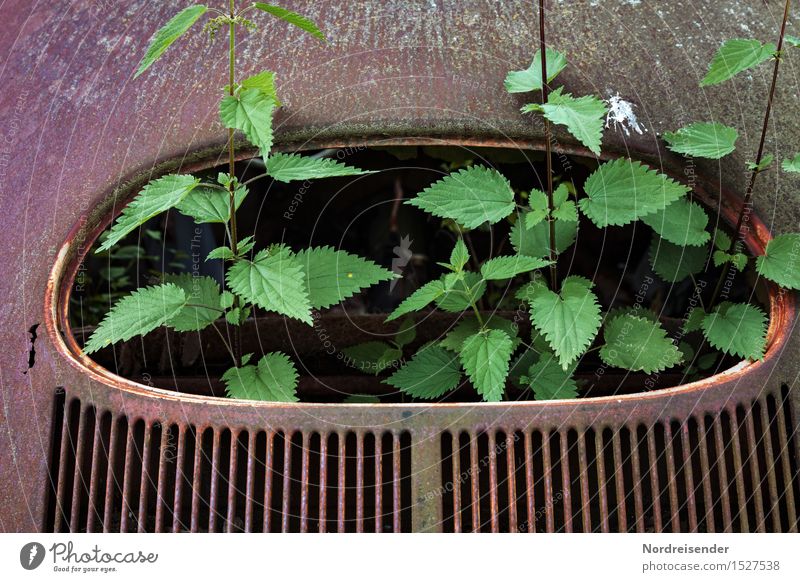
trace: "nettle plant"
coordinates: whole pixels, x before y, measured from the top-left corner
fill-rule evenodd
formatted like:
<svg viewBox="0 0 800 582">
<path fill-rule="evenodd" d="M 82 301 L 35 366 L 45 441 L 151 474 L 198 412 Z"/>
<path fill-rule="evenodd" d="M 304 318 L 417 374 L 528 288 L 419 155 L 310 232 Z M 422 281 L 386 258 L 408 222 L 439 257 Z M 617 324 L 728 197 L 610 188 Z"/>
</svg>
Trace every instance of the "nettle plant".
<svg viewBox="0 0 800 582">
<path fill-rule="evenodd" d="M 378 282 L 393 279 L 393 273 L 372 262 L 330 247 L 307 248 L 296 252 L 279 243 L 257 251 L 253 236 L 238 237 L 236 214 L 254 179 L 270 179 L 282 182 L 364 174 L 368 172 L 328 159 L 273 152 L 273 114 L 280 105 L 275 86 L 274 72 L 266 71 L 241 79 L 236 76 L 235 29 L 254 30 L 257 25 L 244 14 L 263 12 L 291 24 L 326 43 L 326 37 L 311 20 L 278 6 L 261 3 L 250 4 L 237 12 L 233 0 L 225 12 L 199 4 L 185 8 L 156 32 L 134 76 L 143 74 L 171 45 L 205 15 L 212 14 L 204 28 L 212 40 L 220 29 L 228 29 L 229 79 L 220 102 L 219 116 L 227 131 L 228 172 L 219 174 L 216 183 L 203 181 L 192 175 L 170 174 L 151 181 L 138 193 L 112 226 L 97 252 L 106 252 L 156 215 L 174 209 L 198 222 L 224 224 L 227 244 L 209 252 L 207 259 L 224 259 L 226 266 L 226 288 L 222 290 L 214 278 L 189 274 L 165 275 L 161 284 L 141 288 L 118 300 L 84 345 L 84 352 L 92 353 L 108 345 L 142 335 L 164 326 L 179 332 L 194 332 L 213 326 L 230 354 L 233 366 L 222 376 L 229 397 L 279 401 L 296 401 L 297 372 L 292 360 L 282 352 L 267 353 L 255 362 L 252 354 L 241 354 L 240 327 L 255 308 L 288 316 L 312 325 L 312 309 L 324 309 Z M 238 130 L 258 150 L 266 166 L 266 173 L 241 184 L 236 177 L 236 151 L 235 134 Z M 236 329 L 230 341 L 216 325 L 223 320 Z"/>
<path fill-rule="evenodd" d="M 726 41 L 714 57 L 701 86 L 720 83 L 749 68 L 773 58 L 775 67 L 759 150 L 751 170 L 742 212 L 732 237 L 720 230 L 709 230 L 709 217 L 703 207 L 692 199 L 690 188 L 636 160 L 621 158 L 601 163 L 583 184 L 581 197 L 571 182 L 554 183 L 550 124 L 560 124 L 592 153 L 599 155 L 607 108 L 605 102 L 591 95 L 575 97 L 560 87 L 550 90 L 550 84 L 568 64 L 565 55 L 544 45 L 544 2 L 540 2 L 540 47 L 528 69 L 509 72 L 504 84 L 509 93 L 541 92 L 541 101 L 523 106 L 522 112 L 543 116 L 547 171 L 545 189 L 516 194 L 508 180 L 495 169 L 477 165 L 452 173 L 406 202 L 440 218 L 455 221 L 464 232 L 511 221 L 510 242 L 516 254 L 488 259 L 476 271 L 466 268 L 471 259 L 463 239 L 456 242 L 444 275 L 418 289 L 389 316 L 388 322 L 434 304 L 440 310 L 467 314 L 442 340 L 428 343 L 384 382 L 420 400 L 438 398 L 461 385 L 465 374 L 484 401 L 504 399 L 509 380 L 524 388 L 530 387 L 536 400 L 577 398 L 576 364 L 588 353 L 596 350 L 604 365 L 652 375 L 680 365 L 686 378 L 713 367 L 722 354 L 757 360 L 765 354 L 768 317 L 759 306 L 748 303 L 720 302 L 731 270 L 744 271 L 752 261 L 741 245 L 756 176 L 767 169 L 773 158 L 762 153 L 784 39 L 796 47 L 797 39 L 785 36 L 786 14 L 778 46 L 748 39 Z M 603 311 L 590 279 L 573 275 L 560 279 L 556 266 L 556 257 L 574 244 L 582 219 L 603 230 L 642 222 L 654 232 L 648 259 L 655 274 L 670 285 L 691 278 L 699 306 L 687 308 L 681 329 L 671 336 L 662 324 L 657 312 L 639 304 Z M 672 150 L 687 155 L 716 159 L 733 152 L 737 131 L 717 123 L 697 123 L 663 136 Z M 784 234 L 772 239 L 755 262 L 756 273 L 787 289 L 800 289 L 800 234 Z M 492 285 L 511 288 L 528 312 L 532 325 L 532 338 L 520 338 L 518 322 L 478 310 L 478 302 Z M 351 348 L 363 360 L 374 354 L 372 371 L 380 373 L 400 358 L 405 341 L 396 341 L 391 345 L 372 342 Z M 696 276 L 711 266 L 722 267 L 716 289 L 705 303 Z M 783 171 L 798 172 L 799 155 L 782 163 Z"/>
</svg>

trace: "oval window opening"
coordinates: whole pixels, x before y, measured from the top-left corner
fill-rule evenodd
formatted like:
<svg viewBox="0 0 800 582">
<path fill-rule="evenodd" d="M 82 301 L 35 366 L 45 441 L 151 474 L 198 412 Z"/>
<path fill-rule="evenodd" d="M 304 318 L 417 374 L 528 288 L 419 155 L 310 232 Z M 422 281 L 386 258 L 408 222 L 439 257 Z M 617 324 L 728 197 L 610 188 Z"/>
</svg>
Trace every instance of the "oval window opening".
<svg viewBox="0 0 800 582">
<path fill-rule="evenodd" d="M 674 387 L 729 369 L 742 360 L 735 355 L 719 354 L 703 341 L 700 320 L 691 321 L 691 309 L 703 307 L 718 280 L 721 268 L 714 265 L 715 240 L 718 251 L 731 228 L 715 229 L 717 206 L 700 191 L 687 194 L 693 225 L 699 211 L 704 242 L 678 247 L 656 211 L 620 226 L 598 227 L 586 205 L 588 182 L 603 163 L 593 158 L 562 155 L 554 178 L 553 215 L 548 213 L 543 152 L 533 150 L 465 146 L 384 146 L 315 150 L 302 153 L 370 171 L 366 174 L 285 181 L 264 178 L 266 167 L 259 158 L 238 164 L 237 181 L 250 189 L 237 211 L 237 240 L 246 247 L 238 260 L 225 262 L 231 231 L 219 222 L 199 221 L 181 205 L 150 219 L 101 253 L 102 235 L 87 254 L 74 279 L 69 304 L 69 325 L 78 345 L 85 345 L 111 307 L 137 289 L 170 284 L 183 288 L 189 318 L 206 318 L 201 331 L 181 321 L 174 312 L 165 325 L 147 334 L 108 344 L 90 355 L 101 367 L 143 385 L 204 396 L 248 396 L 248 386 L 265 382 L 279 392 L 277 399 L 325 403 L 479 402 L 483 400 L 521 401 L 612 396 Z M 767 313 L 770 300 L 766 285 L 755 285 L 748 269 L 730 269 L 725 300 L 752 304 Z M 423 286 L 435 291 L 420 307 L 388 322 L 385 320 Z M 548 290 L 551 215 L 557 252 L 557 295 Z M 270 298 L 234 305 L 225 290 L 262 285 L 250 291 Z M 222 166 L 195 174 L 203 183 L 221 184 Z M 313 308 L 300 315 L 285 305 L 305 293 Z M 462 196 L 463 223 L 448 217 L 448 205 Z M 297 373 L 291 399 L 274 387 Z M 239 352 L 245 359 L 232 389 L 229 372 Z M 250 269 L 232 281 L 231 266 L 245 261 Z M 503 214 L 498 208 L 497 192 L 511 192 Z M 438 182 L 437 194 L 421 202 L 420 194 Z M 276 259 L 265 275 L 259 261 L 265 257 Z M 487 395 L 487 375 L 500 390 Z M 490 261 L 499 257 L 517 257 L 508 265 Z M 281 354 L 263 364 L 265 354 Z"/>
</svg>

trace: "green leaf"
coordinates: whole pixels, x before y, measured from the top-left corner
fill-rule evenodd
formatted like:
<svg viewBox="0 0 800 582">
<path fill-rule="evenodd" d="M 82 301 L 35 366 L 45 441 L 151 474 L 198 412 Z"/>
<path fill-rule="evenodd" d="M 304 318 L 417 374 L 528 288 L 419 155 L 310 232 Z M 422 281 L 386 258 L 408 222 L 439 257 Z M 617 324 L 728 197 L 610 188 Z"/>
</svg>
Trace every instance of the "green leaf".
<svg viewBox="0 0 800 582">
<path fill-rule="evenodd" d="M 165 277 L 165 282 L 173 283 L 182 289 L 185 293 L 187 305 L 165 323 L 179 332 L 198 331 L 204 329 L 221 316 L 220 310 L 218 306 L 220 302 L 220 286 L 213 278 L 205 276 L 196 276 L 191 273 L 183 273 L 175 275 L 171 274 Z M 208 306 L 208 308 L 196 307 L 192 305 L 199 305 Z"/>
<path fill-rule="evenodd" d="M 684 333 L 689 333 L 701 330 L 703 320 L 707 313 L 700 307 L 694 307 L 689 312 L 684 322 L 683 327 Z"/>
<path fill-rule="evenodd" d="M 789 159 L 785 159 L 782 163 L 782 169 L 787 172 L 800 173 L 800 153 L 797 153 L 793 158 Z"/>
<path fill-rule="evenodd" d="M 413 397 L 423 399 L 432 399 L 440 397 L 451 390 L 457 387 L 461 380 L 461 369 L 458 358 L 440 347 L 431 345 L 423 348 L 415 354 L 409 362 L 384 381 L 386 383 Z"/>
<path fill-rule="evenodd" d="M 262 72 L 247 78 L 242 81 L 241 88 L 245 90 L 250 89 L 258 89 L 261 93 L 270 98 L 274 101 L 276 108 L 281 105 L 275 86 L 275 74 L 270 71 L 264 71 Z"/>
<path fill-rule="evenodd" d="M 421 287 L 403 301 L 390 315 L 386 320 L 387 323 L 411 312 L 420 310 L 425 307 L 445 293 L 444 283 L 440 280 L 434 280 Z"/>
<path fill-rule="evenodd" d="M 555 219 L 570 222 L 577 222 L 578 218 L 577 207 L 574 201 L 569 200 L 554 208 L 552 215 Z"/>
<path fill-rule="evenodd" d="M 604 328 L 605 343 L 600 350 L 600 357 L 606 364 L 633 371 L 642 371 L 648 374 L 660 372 L 682 362 L 682 353 L 667 336 L 666 332 L 659 324 L 648 319 L 631 314 L 624 314 L 609 321 Z"/>
<path fill-rule="evenodd" d="M 395 337 L 395 343 L 401 348 L 413 342 L 416 337 L 416 323 L 413 317 L 408 316 L 402 320 Z"/>
<path fill-rule="evenodd" d="M 550 265 L 550 261 L 539 258 L 530 257 L 521 255 L 514 256 L 504 256 L 496 257 L 485 262 L 481 267 L 481 274 L 485 280 L 501 280 L 510 279 L 520 274 L 524 273 Z"/>
<path fill-rule="evenodd" d="M 539 361 L 539 354 L 533 349 L 527 349 L 514 359 L 510 365 L 509 378 L 513 384 L 522 389 L 528 388 L 527 377 L 530 367 Z"/>
<path fill-rule="evenodd" d="M 438 345 L 444 348 L 459 353 L 465 341 L 470 337 L 481 331 L 481 325 L 473 315 L 464 319 L 441 340 Z M 498 329 L 504 331 L 512 340 L 512 350 L 517 348 L 520 344 L 521 340 L 518 336 L 518 326 L 514 323 L 504 318 L 497 316 L 490 316 L 485 323 L 486 329 Z"/>
<path fill-rule="evenodd" d="M 152 38 L 145 54 L 134 76 L 135 79 L 146 70 L 181 36 L 207 11 L 207 7 L 202 5 L 195 5 L 183 9 L 166 23 L 163 27 L 158 30 Z"/>
<path fill-rule="evenodd" d="M 377 375 L 394 365 L 402 356 L 402 351 L 384 342 L 376 341 L 371 341 L 344 348 L 341 350 L 347 357 L 346 364 L 357 369 L 362 372 Z"/>
<path fill-rule="evenodd" d="M 513 71 L 509 72 L 504 82 L 505 89 L 509 93 L 519 93 L 533 91 L 542 89 L 542 54 L 540 50 L 535 53 L 532 64 L 525 70 Z M 548 85 L 567 65 L 567 60 L 564 54 L 550 48 L 546 48 L 546 65 L 548 80 Z"/>
<path fill-rule="evenodd" d="M 684 199 L 679 199 L 672 203 L 664 209 L 642 218 L 643 222 L 649 226 L 664 239 L 680 246 L 698 246 L 706 244 L 710 238 L 710 233 L 705 230 L 708 223 L 708 217 L 702 207 L 697 203 Z"/>
<path fill-rule="evenodd" d="M 226 246 L 221 246 L 223 247 L 218 247 L 209 252 L 205 261 L 218 259 L 221 260 L 232 260 L 236 257 L 233 252 L 230 248 Z"/>
<path fill-rule="evenodd" d="M 720 250 L 727 251 L 731 248 L 732 242 L 731 238 L 723 231 L 718 229 L 715 231 L 714 242 L 714 246 Z"/>
<path fill-rule="evenodd" d="M 451 174 L 427 188 L 406 203 L 420 208 L 436 216 L 453 219 L 467 228 L 475 228 L 486 222 L 493 224 L 507 217 L 514 209 L 514 193 L 508 180 L 496 170 L 480 166 L 472 166 Z"/>
<path fill-rule="evenodd" d="M 219 306 L 223 309 L 228 309 L 233 305 L 235 300 L 235 296 L 231 292 L 227 291 L 223 291 L 220 296 Z"/>
<path fill-rule="evenodd" d="M 258 89 L 247 89 L 242 91 L 236 96 L 225 96 L 220 104 L 220 117 L 225 127 L 242 131 L 249 141 L 259 149 L 263 158 L 267 161 L 273 144 L 272 118 L 275 105 L 273 100 Z"/>
<path fill-rule="evenodd" d="M 569 93 L 562 93 L 563 88 L 559 88 L 548 95 L 548 102 L 541 106 L 545 118 L 554 123 L 565 125 L 571 134 L 594 154 L 599 155 L 605 117 L 608 110 L 602 101 L 593 96 L 574 97 Z"/>
<path fill-rule="evenodd" d="M 712 254 L 714 265 L 719 267 L 727 263 L 732 263 L 741 273 L 747 265 L 749 259 L 744 253 L 737 253 L 731 254 L 724 251 L 717 250 Z"/>
<path fill-rule="evenodd" d="M 305 283 L 312 307 L 320 309 L 333 305 L 376 283 L 393 279 L 395 274 L 370 261 L 343 251 L 337 251 L 327 246 L 301 250 L 296 256 L 299 263 L 305 271 Z"/>
<path fill-rule="evenodd" d="M 348 404 L 373 404 L 380 403 L 380 398 L 374 395 L 362 394 L 353 394 L 346 397 L 343 401 L 343 403 Z"/>
<path fill-rule="evenodd" d="M 736 129 L 717 123 L 695 122 L 674 132 L 665 132 L 663 138 L 669 145 L 669 149 L 677 153 L 689 156 L 711 159 L 719 159 L 735 151 L 735 143 L 738 137 Z"/>
<path fill-rule="evenodd" d="M 661 210 L 681 198 L 688 192 L 689 188 L 652 169 L 637 161 L 621 158 L 603 164 L 586 179 L 585 188 L 587 196 L 579 201 L 579 206 L 583 213 L 598 227 L 625 225 Z"/>
<path fill-rule="evenodd" d="M 329 158 L 317 158 L 295 154 L 274 153 L 267 160 L 267 173 L 276 180 L 287 183 L 298 180 L 309 180 L 332 177 L 361 175 L 375 173 L 372 171 L 362 170 L 339 162 Z"/>
<path fill-rule="evenodd" d="M 526 229 L 530 229 L 543 221 L 548 217 L 549 213 L 548 207 L 547 194 L 539 190 L 533 189 L 530 193 L 528 199 L 531 210 L 524 215 L 524 221 Z"/>
<path fill-rule="evenodd" d="M 303 16 L 279 6 L 263 3 L 255 3 L 254 6 L 258 9 L 268 13 L 292 25 L 297 27 L 310 34 L 321 41 L 327 44 L 327 40 L 323 32 L 309 19 Z"/>
<path fill-rule="evenodd" d="M 573 399 L 578 397 L 578 390 L 576 382 L 572 377 L 572 370 L 563 370 L 552 354 L 545 354 L 539 361 L 531 366 L 526 376 L 521 380 L 532 388 L 536 400 L 550 400 Z"/>
<path fill-rule="evenodd" d="M 230 217 L 229 192 L 222 189 L 200 185 L 192 191 L 191 195 L 186 197 L 176 205 L 176 209 L 183 214 L 191 217 L 196 224 L 209 223 L 227 223 Z M 239 185 L 233 191 L 236 211 L 248 194 L 247 186 Z"/>
<path fill-rule="evenodd" d="M 276 312 L 312 325 L 311 305 L 306 288 L 303 266 L 286 246 L 277 246 L 257 252 L 252 260 L 239 258 L 227 272 L 228 287 L 247 301 L 255 304 L 266 310 Z"/>
<path fill-rule="evenodd" d="M 251 235 L 243 238 L 239 240 L 237 247 L 238 252 L 240 256 L 244 256 L 252 250 L 255 245 L 254 237 Z"/>
<path fill-rule="evenodd" d="M 649 254 L 650 263 L 655 273 L 665 281 L 673 283 L 680 281 L 691 275 L 698 273 L 703 270 L 708 254 L 707 246 L 693 247 L 682 247 L 664 240 L 654 235 Z"/>
<path fill-rule="evenodd" d="M 187 300 L 185 292 L 179 287 L 171 283 L 138 289 L 117 301 L 92 334 L 84 347 L 84 352 L 88 354 L 114 343 L 127 340 L 138 335 L 144 335 L 163 325 L 182 310 Z"/>
<path fill-rule="evenodd" d="M 481 298 L 486 289 L 486 284 L 478 274 L 470 272 L 463 272 L 459 273 L 451 273 L 444 276 L 444 283 L 445 293 L 440 297 L 435 300 L 438 307 L 445 311 L 452 312 L 459 312 L 469 308 Z"/>
<path fill-rule="evenodd" d="M 757 164 L 754 162 L 747 162 L 746 166 L 748 170 L 753 171 L 762 172 L 769 168 L 772 164 L 774 160 L 774 155 L 768 154 L 763 156 L 761 162 Z"/>
<path fill-rule="evenodd" d="M 760 41 L 752 39 L 732 39 L 724 42 L 714 56 L 707 73 L 700 83 L 701 86 L 708 86 L 723 82 L 733 77 L 740 72 L 758 65 L 772 58 L 777 48 L 775 44 L 771 43 L 762 44 Z"/>
<path fill-rule="evenodd" d="M 96 252 L 99 253 L 109 249 L 131 232 L 155 216 L 179 204 L 198 184 L 200 180 L 188 175 L 168 175 L 149 182 L 124 209 L 110 230 L 108 235 Z"/>
<path fill-rule="evenodd" d="M 725 301 L 703 319 L 702 327 L 705 337 L 713 347 L 729 354 L 756 360 L 762 359 L 766 345 L 767 325 L 767 317 L 762 310 L 757 307 L 747 304 L 736 304 Z"/>
<path fill-rule="evenodd" d="M 513 349 L 513 343 L 511 339 L 504 331 L 493 329 L 473 335 L 464 342 L 460 355 L 461 362 L 473 385 L 485 401 L 493 402 L 501 399 L 505 389 L 505 384 L 509 369 L 509 365 Z"/>
<path fill-rule="evenodd" d="M 799 37 L 792 35 L 787 34 L 784 39 L 785 43 L 793 47 L 800 47 L 800 37 Z"/>
<path fill-rule="evenodd" d="M 298 374 L 294 365 L 287 355 L 280 352 L 273 352 L 267 354 L 260 359 L 257 365 L 245 365 L 240 368 L 231 368 L 221 377 L 226 385 L 226 393 L 231 398 L 252 400 L 286 402 L 297 402 L 296 389 L 298 381 Z"/>
<path fill-rule="evenodd" d="M 467 247 L 462 238 L 459 238 L 455 244 L 450 257 L 450 266 L 451 270 L 458 272 L 462 271 L 464 267 L 470 260 L 470 256 Z"/>
<path fill-rule="evenodd" d="M 563 369 L 567 369 L 588 347 L 596 336 L 601 324 L 600 309 L 596 295 L 591 290 L 592 282 L 576 275 L 565 278 L 559 295 L 541 285 L 534 290 L 530 303 L 531 318 L 534 325 L 543 335 L 556 354 Z"/>
<path fill-rule="evenodd" d="M 511 244 L 518 254 L 533 257 L 549 257 L 549 224 L 543 221 L 528 229 L 523 226 L 525 215 L 513 225 L 509 235 Z M 574 242 L 577 235 L 578 223 L 560 220 L 556 220 L 555 224 L 556 246 L 556 253 L 560 253 L 567 249 Z"/>
<path fill-rule="evenodd" d="M 768 242 L 763 256 L 759 256 L 756 260 L 756 269 L 759 274 L 785 288 L 795 290 L 800 289 L 800 234 L 790 233 L 777 236 Z"/>
</svg>

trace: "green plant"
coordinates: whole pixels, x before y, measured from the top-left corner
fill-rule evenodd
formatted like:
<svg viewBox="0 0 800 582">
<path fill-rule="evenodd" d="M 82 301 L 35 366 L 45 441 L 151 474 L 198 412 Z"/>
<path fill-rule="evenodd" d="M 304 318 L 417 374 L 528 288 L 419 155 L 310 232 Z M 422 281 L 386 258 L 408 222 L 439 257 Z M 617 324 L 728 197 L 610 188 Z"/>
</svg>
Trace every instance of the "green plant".
<svg viewBox="0 0 800 582">
<path fill-rule="evenodd" d="M 602 230 L 641 222 L 654 231 L 649 258 L 654 272 L 667 283 L 677 283 L 701 273 L 709 262 L 743 271 L 751 259 L 741 250 L 742 216 L 732 238 L 720 230 L 708 230 L 709 218 L 703 207 L 691 199 L 691 188 L 635 160 L 620 158 L 600 163 L 583 185 L 583 197 L 576 194 L 566 181 L 554 188 L 551 123 L 564 125 L 569 133 L 590 151 L 599 155 L 606 107 L 603 101 L 590 95 L 574 97 L 562 87 L 549 86 L 567 66 L 567 56 L 545 45 L 545 1 L 540 0 L 540 46 L 529 68 L 509 73 L 504 84 L 509 93 L 541 91 L 541 101 L 523 106 L 522 111 L 543 116 L 547 176 L 544 191 L 532 190 L 527 198 L 516 194 L 500 172 L 480 165 L 463 168 L 427 188 L 407 203 L 457 224 L 463 233 L 506 220 L 511 223 L 510 240 L 516 254 L 489 259 L 476 272 L 466 269 L 470 257 L 462 240 L 457 241 L 444 275 L 418 289 L 389 316 L 388 321 L 433 305 L 445 311 L 470 313 L 442 340 L 427 344 L 384 381 L 405 393 L 421 399 L 438 398 L 461 384 L 465 375 L 486 402 L 503 399 L 508 382 L 532 389 L 534 399 L 573 398 L 579 394 L 574 372 L 581 358 L 594 350 L 606 366 L 653 375 L 684 363 L 686 373 L 709 369 L 720 353 L 751 359 L 762 359 L 766 346 L 767 316 L 757 305 L 717 301 L 718 291 L 703 305 L 702 288 L 695 284 L 699 306 L 688 310 L 681 330 L 671 338 L 654 311 L 640 305 L 603 312 L 591 280 L 572 275 L 559 281 L 556 258 L 573 244 L 583 218 Z M 771 58 L 777 59 L 764 127 L 766 131 L 786 24 L 785 17 L 778 47 L 754 41 L 728 41 L 717 53 L 702 84 L 710 86 Z M 734 152 L 737 130 L 715 123 L 695 123 L 663 137 L 677 153 L 717 159 Z M 800 289 L 800 275 L 795 263 L 800 247 L 800 234 L 784 234 L 773 239 L 756 262 L 757 273 L 788 289 Z M 479 311 L 478 301 L 495 281 L 514 288 L 532 323 L 533 334 L 530 339 L 518 337 L 518 323 Z M 749 204 L 755 177 L 768 166 L 763 135 L 746 191 L 745 206 Z M 783 163 L 785 171 L 797 171 L 799 155 Z M 546 278 L 538 271 L 545 267 L 550 273 Z"/>
<path fill-rule="evenodd" d="M 258 26 L 244 16 L 252 11 L 269 14 L 299 28 L 325 43 L 325 36 L 311 20 L 278 6 L 256 2 L 236 11 L 234 0 L 230 0 L 227 12 L 201 5 L 186 7 L 155 33 L 135 75 L 140 76 L 179 38 L 205 14 L 213 14 L 204 27 L 212 38 L 223 28 L 228 32 L 229 79 L 218 108 L 221 121 L 227 131 L 228 171 L 219 175 L 216 183 L 204 182 L 194 176 L 170 174 L 153 180 L 142 189 L 116 221 L 97 252 L 105 252 L 151 218 L 172 208 L 200 223 L 221 223 L 226 230 L 227 244 L 212 251 L 207 259 L 222 259 L 228 264 L 225 291 L 211 278 L 188 275 L 167 276 L 161 284 L 140 288 L 118 300 L 85 344 L 85 353 L 91 353 L 111 344 L 145 334 L 163 325 L 181 332 L 198 331 L 210 326 L 217 330 L 232 359 L 233 367 L 222 376 L 231 397 L 294 402 L 298 375 L 293 362 L 282 352 L 268 353 L 251 364 L 252 354 L 241 355 L 240 327 L 255 307 L 312 324 L 311 310 L 327 308 L 363 288 L 395 277 L 391 272 L 367 260 L 327 247 L 310 248 L 296 252 L 278 243 L 256 251 L 253 236 L 241 238 L 237 224 L 237 209 L 248 194 L 248 185 L 257 179 L 269 178 L 283 182 L 363 174 L 367 172 L 330 160 L 273 152 L 272 118 L 279 103 L 273 71 L 264 71 L 242 79 L 237 76 L 235 35 L 237 28 L 252 31 Z M 266 173 L 241 184 L 236 176 L 236 151 L 235 134 L 238 130 L 259 151 L 266 165 Z M 231 343 L 216 326 L 221 317 L 236 329 Z"/>
</svg>

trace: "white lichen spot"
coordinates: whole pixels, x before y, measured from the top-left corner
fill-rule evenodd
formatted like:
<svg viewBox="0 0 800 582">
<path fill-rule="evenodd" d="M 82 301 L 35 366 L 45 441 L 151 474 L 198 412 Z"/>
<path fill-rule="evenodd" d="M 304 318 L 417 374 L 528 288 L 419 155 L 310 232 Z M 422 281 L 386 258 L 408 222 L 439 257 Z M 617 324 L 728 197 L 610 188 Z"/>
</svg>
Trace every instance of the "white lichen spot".
<svg viewBox="0 0 800 582">
<path fill-rule="evenodd" d="M 640 126 L 633 110 L 633 104 L 620 97 L 619 93 L 617 93 L 604 102 L 608 103 L 609 110 L 606 118 L 605 127 L 608 128 L 613 121 L 614 130 L 621 126 L 626 135 L 630 135 L 630 129 L 641 135 L 648 130 Z"/>
</svg>

